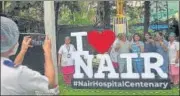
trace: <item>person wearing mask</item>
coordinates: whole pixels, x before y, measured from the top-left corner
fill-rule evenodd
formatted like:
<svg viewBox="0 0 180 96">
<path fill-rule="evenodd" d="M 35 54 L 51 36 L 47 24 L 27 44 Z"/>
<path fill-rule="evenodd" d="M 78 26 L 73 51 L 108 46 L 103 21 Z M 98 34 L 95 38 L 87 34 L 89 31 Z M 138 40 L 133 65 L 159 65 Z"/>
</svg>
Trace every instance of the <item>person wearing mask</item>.
<svg viewBox="0 0 180 96">
<path fill-rule="evenodd" d="M 115 47 L 119 50 L 118 53 L 119 51 L 118 56 L 119 71 L 121 73 L 126 72 L 126 64 L 127 62 L 125 58 L 120 58 L 119 56 L 121 55 L 119 54 L 128 53 L 130 52 L 130 44 L 128 40 L 127 41 L 125 33 L 121 33 L 119 37 L 120 41 L 119 40 L 119 45 L 118 45 Z"/>
<path fill-rule="evenodd" d="M 170 71 L 169 74 L 170 72 L 170 78 L 174 85 L 178 85 L 179 81 L 179 41 L 178 43 L 175 39 L 175 36 L 176 38 L 175 33 L 174 34 L 173 32 L 169 34 L 168 50 L 169 56 Z"/>
<path fill-rule="evenodd" d="M 75 46 L 71 44 L 71 40 L 69 36 L 68 36 L 66 37 L 65 38 L 65 44 L 63 44 L 60 48 L 58 52 L 59 56 L 58 54 L 58 65 L 62 68 L 60 68 L 62 73 L 63 73 L 64 82 L 67 84 L 71 84 L 71 81 L 73 77 L 74 71 L 74 60 L 72 58 L 72 53 L 76 51 L 75 47 L 73 47 Z"/>
<path fill-rule="evenodd" d="M 36 71 L 34 71 L 25 66 L 21 65 L 22 62 L 25 54 L 29 47 L 31 47 L 33 46 L 30 46 L 31 38 L 27 36 L 28 37 L 24 37 L 21 48 L 21 50 L 17 56 L 14 62 L 9 59 L 10 56 L 15 55 L 18 48 L 19 43 L 18 42 L 19 36 L 19 32 L 18 27 L 14 21 L 6 17 L 1 16 L 1 33 L 0 37 L 1 43 L 1 95 L 34 95 L 38 94 L 36 92 L 44 93 L 45 94 L 50 92 L 51 88 L 54 88 L 55 84 L 55 72 L 52 59 L 51 52 L 51 42 L 49 38 L 47 36 L 44 42 L 43 48 L 44 52 L 45 62 L 45 76 Z"/>
<path fill-rule="evenodd" d="M 165 40 L 164 39 L 163 33 L 160 32 L 156 34 L 156 38 L 157 40 L 155 44 L 156 48 L 156 52 L 160 54 L 163 58 L 163 66 L 162 64 L 161 68 L 165 73 L 168 73 L 168 66 L 169 62 L 168 53 L 168 42 Z"/>
<path fill-rule="evenodd" d="M 143 58 L 140 58 L 140 53 L 144 52 L 144 44 L 141 40 L 140 42 L 140 35 L 137 33 L 136 32 L 133 36 L 133 43 L 131 45 L 131 52 L 133 53 L 137 53 L 138 54 L 138 58 L 136 58 L 132 59 L 133 67 L 135 72 L 138 73 L 142 73 L 143 72 L 144 64 L 143 66 L 144 62 L 143 64 Z"/>
</svg>

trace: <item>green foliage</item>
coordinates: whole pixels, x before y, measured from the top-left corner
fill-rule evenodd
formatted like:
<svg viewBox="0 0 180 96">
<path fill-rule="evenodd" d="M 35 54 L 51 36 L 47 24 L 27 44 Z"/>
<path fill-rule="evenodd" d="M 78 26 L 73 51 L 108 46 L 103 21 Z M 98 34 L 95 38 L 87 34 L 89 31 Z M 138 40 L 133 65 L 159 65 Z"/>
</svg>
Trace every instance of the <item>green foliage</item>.
<svg viewBox="0 0 180 96">
<path fill-rule="evenodd" d="M 60 13 L 58 21 L 58 23 L 62 24 L 69 25 L 71 21 L 70 20 L 70 16 L 71 12 L 70 11 L 67 7 L 63 6 Z"/>
<path fill-rule="evenodd" d="M 76 25 L 91 25 L 93 22 L 89 19 L 87 19 L 91 17 L 86 14 L 88 13 L 79 12 L 77 12 L 72 15 L 74 15 L 74 19 L 71 23 L 71 24 Z"/>
<path fill-rule="evenodd" d="M 43 2 L 39 1 L 20 1 L 22 2 L 18 1 L 6 1 L 5 4 L 5 14 L 9 15 L 11 17 L 17 17 L 21 18 L 34 20 L 37 21 L 42 21 L 43 19 Z"/>
<path fill-rule="evenodd" d="M 92 7 L 90 3 L 92 3 L 87 1 L 85 2 L 81 2 L 75 3 L 78 5 L 75 5 L 80 7 L 78 7 L 79 9 L 77 10 L 72 12 L 70 8 L 65 4 L 66 5 L 61 6 L 59 19 L 58 23 L 64 25 L 92 25 L 94 22 L 93 18 L 94 18 L 96 14 L 96 10 L 93 8 Z"/>
<path fill-rule="evenodd" d="M 65 25 L 92 25 L 94 22 L 94 18 L 96 15 L 96 9 L 91 6 L 92 5 L 91 3 L 92 1 L 81 2 L 75 1 L 71 2 L 67 1 L 59 1 L 60 3 L 60 9 L 59 13 L 58 24 Z M 5 1 L 5 14 L 7 14 L 11 17 L 16 17 L 26 19 L 28 20 L 39 21 L 43 22 L 44 15 L 43 10 L 43 2 L 41 1 Z"/>
<path fill-rule="evenodd" d="M 139 33 L 143 33 L 143 27 L 135 27 L 134 25 L 143 23 L 143 18 L 142 20 L 143 16 L 143 6 L 135 6 L 127 5 L 126 8 L 126 17 L 128 20 L 128 21 L 129 34 Z"/>
</svg>

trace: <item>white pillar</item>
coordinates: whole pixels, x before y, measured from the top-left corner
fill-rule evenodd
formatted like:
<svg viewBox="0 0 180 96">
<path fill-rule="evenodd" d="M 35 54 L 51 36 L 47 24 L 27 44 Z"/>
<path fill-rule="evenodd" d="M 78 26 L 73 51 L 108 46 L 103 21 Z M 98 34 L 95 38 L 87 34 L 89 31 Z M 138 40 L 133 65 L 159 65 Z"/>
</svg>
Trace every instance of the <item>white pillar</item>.
<svg viewBox="0 0 180 96">
<path fill-rule="evenodd" d="M 52 54 L 53 62 L 55 70 L 55 81 L 57 85 L 58 83 L 58 78 L 57 63 L 57 57 L 56 52 L 57 54 L 56 49 L 56 37 L 55 22 L 55 18 L 54 5 L 54 1 L 44 1 L 44 22 L 45 30 L 45 34 L 48 35 L 51 40 L 52 46 Z"/>
</svg>

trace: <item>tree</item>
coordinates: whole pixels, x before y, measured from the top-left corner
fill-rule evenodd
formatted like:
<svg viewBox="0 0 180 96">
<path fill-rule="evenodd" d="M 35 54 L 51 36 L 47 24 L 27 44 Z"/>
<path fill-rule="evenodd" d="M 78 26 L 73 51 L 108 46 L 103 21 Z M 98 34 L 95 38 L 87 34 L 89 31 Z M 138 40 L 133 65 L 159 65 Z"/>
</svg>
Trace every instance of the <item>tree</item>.
<svg viewBox="0 0 180 96">
<path fill-rule="evenodd" d="M 4 13 L 3 12 L 2 8 L 3 10 L 2 6 L 3 8 L 3 3 L 2 2 L 4 1 L 0 1 L 0 13 Z"/>
<path fill-rule="evenodd" d="M 110 26 L 110 6 L 109 1 L 99 1 L 98 4 L 97 9 L 96 22 L 95 26 L 97 26 L 104 27 L 104 28 L 108 26 Z"/>
<path fill-rule="evenodd" d="M 105 14 L 103 22 L 104 22 L 105 27 L 110 27 L 110 6 L 109 1 L 104 1 L 104 8 Z"/>
<path fill-rule="evenodd" d="M 129 27 L 128 32 L 128 34 L 141 33 L 142 33 L 143 29 L 143 27 L 141 26 L 144 21 L 142 18 L 144 17 L 144 11 L 143 13 L 144 5 L 143 7 L 141 2 L 143 1 L 132 1 L 134 2 L 130 1 L 126 1 L 126 7 L 125 5 L 126 12 L 125 10 L 125 15 L 128 21 L 128 29 Z M 140 5 L 137 5 L 138 4 Z"/>
<path fill-rule="evenodd" d="M 145 1 L 144 4 L 145 9 L 144 12 L 145 10 L 144 15 L 144 32 L 148 32 L 149 25 L 150 19 L 150 1 Z"/>
</svg>

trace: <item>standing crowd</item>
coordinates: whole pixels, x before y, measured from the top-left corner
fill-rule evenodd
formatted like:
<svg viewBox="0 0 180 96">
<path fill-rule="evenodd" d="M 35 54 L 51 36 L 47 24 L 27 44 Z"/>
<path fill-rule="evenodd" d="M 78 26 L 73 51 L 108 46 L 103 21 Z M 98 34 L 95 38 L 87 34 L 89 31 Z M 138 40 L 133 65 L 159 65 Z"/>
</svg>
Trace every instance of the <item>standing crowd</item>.
<svg viewBox="0 0 180 96">
<path fill-rule="evenodd" d="M 125 72 L 126 72 L 126 60 L 122 58 L 119 59 L 118 56 L 123 53 L 135 53 L 139 54 L 143 52 L 155 52 L 160 54 L 163 58 L 164 59 L 163 64 L 161 67 L 161 68 L 165 73 L 169 74 L 171 80 L 174 85 L 180 84 L 179 83 L 179 43 L 176 39 L 175 33 L 171 32 L 168 37 L 168 40 L 165 39 L 163 33 L 160 32 L 153 36 L 149 33 L 146 33 L 144 34 L 145 40 L 141 40 L 141 36 L 137 33 L 136 33 L 132 36 L 132 40 L 127 40 L 126 38 L 126 34 L 123 33 L 119 34 L 117 38 L 113 44 L 110 51 L 110 56 L 114 66 L 120 73 Z M 136 73 L 143 73 L 144 71 L 144 60 L 138 55 L 140 57 L 136 58 L 133 58 L 132 62 L 133 66 L 133 71 Z M 151 58 L 150 61 L 151 63 L 156 62 L 156 60 L 155 58 Z M 150 70 L 156 74 L 156 77 L 159 77 L 156 72 L 155 70 Z"/>
<path fill-rule="evenodd" d="M 133 71 L 136 73 L 143 73 L 144 71 L 144 59 L 139 56 L 140 53 L 146 52 L 154 52 L 158 53 L 164 58 L 163 65 L 162 64 L 161 68 L 164 72 L 168 74 L 171 80 L 174 85 L 178 85 L 179 83 L 179 43 L 176 39 L 175 33 L 171 32 L 170 33 L 167 41 L 164 37 L 164 34 L 160 32 L 154 35 L 153 37 L 150 33 L 145 33 L 144 36 L 144 41 L 138 33 L 133 34 L 131 41 L 126 38 L 126 34 L 122 33 L 120 33 L 117 37 L 117 38 L 112 45 L 109 53 L 113 65 L 116 71 L 122 73 L 126 72 L 126 64 L 127 62 L 125 58 L 119 58 L 119 55 L 123 53 L 137 53 L 139 57 L 138 58 L 134 58 L 132 59 Z M 74 71 L 74 62 L 71 56 L 73 52 L 77 51 L 76 50 L 73 44 L 69 43 L 71 42 L 70 37 L 65 37 L 65 42 L 59 49 L 58 54 L 58 64 L 63 75 L 64 80 L 66 84 L 71 84 L 71 81 L 73 77 Z M 156 59 L 151 57 L 150 62 L 155 64 L 156 60 Z M 152 69 L 151 71 L 156 74 L 156 78 L 160 78 L 155 70 Z"/>
</svg>

